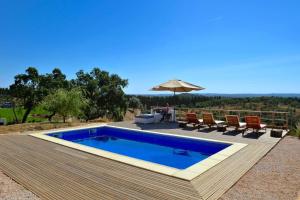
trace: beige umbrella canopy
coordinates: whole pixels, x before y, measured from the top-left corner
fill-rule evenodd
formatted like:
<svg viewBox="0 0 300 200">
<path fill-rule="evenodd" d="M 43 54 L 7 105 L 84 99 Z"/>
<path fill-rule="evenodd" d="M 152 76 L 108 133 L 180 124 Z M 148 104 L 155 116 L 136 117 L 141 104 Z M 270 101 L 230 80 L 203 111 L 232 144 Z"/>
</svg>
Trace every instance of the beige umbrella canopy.
<svg viewBox="0 0 300 200">
<path fill-rule="evenodd" d="M 195 91 L 200 90 L 206 89 L 205 88 L 188 83 L 181 80 L 171 80 L 167 82 L 166 82 L 152 88 L 151 90 L 156 91 L 171 91 L 175 93 L 176 92 L 189 92 L 195 90 Z"/>
<path fill-rule="evenodd" d="M 161 84 L 152 88 L 151 90 L 156 91 L 170 91 L 174 92 L 174 98 L 175 96 L 175 92 L 189 92 L 195 90 L 195 91 L 200 90 L 204 90 L 205 88 L 188 83 L 181 80 L 178 80 L 174 79 L 176 80 L 171 80 L 167 82 Z M 172 120 L 175 121 L 175 108 L 174 106 L 174 111 L 173 116 L 174 116 Z"/>
</svg>

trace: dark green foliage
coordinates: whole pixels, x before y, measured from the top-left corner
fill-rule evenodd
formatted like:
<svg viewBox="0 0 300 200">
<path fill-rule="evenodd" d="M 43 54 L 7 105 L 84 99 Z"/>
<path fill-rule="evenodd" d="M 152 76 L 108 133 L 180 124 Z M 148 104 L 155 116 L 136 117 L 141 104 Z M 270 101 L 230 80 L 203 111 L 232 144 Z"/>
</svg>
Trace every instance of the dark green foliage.
<svg viewBox="0 0 300 200">
<path fill-rule="evenodd" d="M 20 74 L 15 76 L 15 82 L 10 87 L 10 93 L 13 98 L 15 98 L 21 102 L 23 106 L 26 110 L 24 114 L 22 119 L 22 123 L 26 122 L 26 120 L 29 114 L 34 107 L 36 105 L 40 102 L 43 96 L 43 94 L 39 84 L 40 82 L 40 77 L 38 72 L 37 69 L 33 68 L 34 67 L 30 67 L 26 70 L 26 74 Z"/>
<path fill-rule="evenodd" d="M 53 69 L 52 74 L 40 75 L 37 69 L 33 67 L 29 67 L 24 74 L 20 74 L 15 76 L 15 82 L 10 86 L 9 91 L 11 97 L 13 102 L 14 106 L 21 106 L 25 108 L 25 112 L 22 118 L 22 123 L 26 122 L 27 118 L 34 107 L 40 103 L 44 97 L 59 88 L 64 88 L 68 87 L 68 81 L 64 78 L 66 78 L 64 74 L 63 75 L 59 69 Z"/>
<path fill-rule="evenodd" d="M 271 111 L 285 111 L 289 112 L 289 123 L 291 127 L 298 123 L 300 118 L 300 98 L 268 97 L 237 98 L 221 97 L 209 97 L 198 95 L 186 94 L 182 94 L 174 96 L 125 96 L 123 89 L 128 85 L 128 81 L 114 74 L 110 74 L 97 68 L 88 73 L 81 70 L 76 74 L 77 78 L 68 82 L 64 74 L 57 67 L 50 73 L 40 75 L 35 68 L 29 67 L 24 74 L 16 75 L 14 83 L 8 89 L 0 88 L 0 103 L 5 102 L 12 102 L 14 107 L 9 109 L 10 121 L 18 123 L 19 119 L 22 118 L 22 122 L 31 121 L 38 121 L 29 116 L 30 112 L 35 110 L 40 103 L 45 97 L 54 93 L 59 89 L 63 89 L 68 92 L 74 88 L 79 88 L 81 91 L 87 105 L 82 110 L 82 117 L 87 120 L 94 119 L 100 117 L 107 117 L 116 120 L 121 120 L 127 108 L 140 108 L 144 112 L 149 111 L 151 106 L 165 106 L 168 102 L 170 106 L 175 105 L 178 107 L 223 109 L 232 110 L 248 110 Z M 43 114 L 49 116 L 49 120 L 58 111 L 49 109 L 48 112 Z"/>
<path fill-rule="evenodd" d="M 127 108 L 127 103 L 125 94 L 123 88 L 128 85 L 128 81 L 119 77 L 118 75 L 114 74 L 109 74 L 108 72 L 100 70 L 99 68 L 94 68 L 90 73 L 86 73 L 82 70 L 77 73 L 77 78 L 72 81 L 73 86 L 80 87 L 84 96 L 87 100 L 88 104 L 83 112 L 86 119 L 87 120 L 93 119 L 101 117 L 107 117 L 116 120 L 121 120 Z"/>
<path fill-rule="evenodd" d="M 193 95 L 186 95 L 166 96 L 155 96 L 137 95 L 138 96 L 129 95 L 129 98 L 135 97 L 138 98 L 144 107 L 149 109 L 152 106 L 165 106 L 166 104 L 167 103 L 171 105 L 183 106 L 188 107 L 193 105 L 194 107 L 196 103 L 203 100 L 204 99 L 208 99 L 208 97 L 197 96 Z"/>
<path fill-rule="evenodd" d="M 51 93 L 52 93 L 58 89 L 62 89 L 60 88 L 66 89 L 70 88 L 70 85 L 68 80 L 66 80 L 66 75 L 62 73 L 60 69 L 56 68 L 52 70 L 52 73 L 48 73 L 40 76 L 40 87 L 43 88 L 45 94 L 47 95 Z"/>
<path fill-rule="evenodd" d="M 0 88 L 0 96 L 3 97 L 1 96 L 5 96 L 9 95 L 9 89 L 7 88 Z M 0 103 L 1 103 L 1 102 L 0 101 Z"/>
<path fill-rule="evenodd" d="M 222 108 L 235 107 L 235 109 L 263 110 L 268 110 L 268 111 L 272 110 L 281 111 L 289 111 L 292 109 L 300 109 L 300 98 L 296 98 L 272 97 L 262 97 L 240 98 L 218 97 L 220 96 L 212 97 L 208 97 L 199 95 L 185 94 L 173 96 L 144 96 L 146 95 L 141 96 L 137 95 L 136 97 L 140 100 L 142 104 L 148 107 L 153 106 L 165 106 L 167 102 L 171 105 L 175 105 L 178 107 L 211 108 Z"/>
<path fill-rule="evenodd" d="M 140 99 L 134 96 L 133 96 L 129 98 L 128 102 L 128 106 L 129 108 L 138 109 L 142 107 L 142 103 L 141 103 Z"/>
<path fill-rule="evenodd" d="M 180 94 L 175 96 L 136 96 L 141 102 L 144 108 L 148 108 L 144 111 L 150 110 L 150 106 L 164 106 L 168 103 L 177 107 L 186 108 L 224 109 L 227 110 L 238 110 L 277 111 L 289 112 L 289 122 L 290 128 L 299 122 L 300 118 L 300 98 L 292 97 L 288 98 L 284 97 L 251 97 L 243 98 L 215 97 L 208 97 L 199 95 L 187 94 Z"/>
<path fill-rule="evenodd" d="M 24 74 L 16 75 L 14 83 L 7 89 L 1 89 L 0 92 L 1 101 L 6 101 L 13 102 L 13 111 L 15 118 L 15 122 L 18 123 L 18 114 L 16 111 L 21 108 L 26 109 L 22 117 L 22 123 L 26 122 L 28 117 L 31 112 L 43 99 L 49 95 L 55 94 L 58 89 L 71 90 L 78 87 L 82 93 L 84 98 L 86 98 L 87 106 L 83 108 L 83 116 L 86 120 L 93 119 L 104 116 L 115 120 L 121 120 L 127 108 L 127 99 L 122 88 L 127 87 L 128 81 L 119 77 L 117 74 L 110 74 L 106 71 L 102 71 L 98 68 L 93 69 L 89 74 L 82 71 L 79 71 L 75 80 L 70 81 L 66 80 L 66 77 L 57 67 L 50 73 L 40 75 L 36 68 L 29 67 Z M 51 119 L 58 111 L 49 107 L 48 111 L 49 113 L 48 117 L 51 122 Z"/>
</svg>

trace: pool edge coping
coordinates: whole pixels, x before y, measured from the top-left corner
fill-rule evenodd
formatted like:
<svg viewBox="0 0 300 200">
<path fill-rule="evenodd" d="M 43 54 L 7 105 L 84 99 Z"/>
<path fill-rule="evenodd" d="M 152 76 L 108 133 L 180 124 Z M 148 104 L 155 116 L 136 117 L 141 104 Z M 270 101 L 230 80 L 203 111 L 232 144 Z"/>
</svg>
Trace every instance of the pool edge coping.
<svg viewBox="0 0 300 200">
<path fill-rule="evenodd" d="M 54 143 L 91 154 L 127 164 L 136 167 L 156 172 L 162 174 L 178 178 L 185 180 L 190 181 L 202 174 L 239 151 L 243 148 L 249 144 L 242 143 L 232 142 L 221 140 L 210 139 L 198 137 L 178 135 L 179 134 L 166 133 L 144 130 L 121 127 L 110 125 L 105 123 L 101 124 L 76 127 L 70 127 L 57 130 L 47 130 L 29 134 L 30 136 Z M 103 126 L 131 130 L 142 132 L 178 137 L 200 140 L 230 144 L 232 145 L 187 168 L 182 170 L 166 166 L 151 162 L 138 159 L 115 153 L 75 143 L 65 140 L 46 135 L 47 134 L 61 132 L 66 131 L 77 130 L 102 127 Z"/>
</svg>

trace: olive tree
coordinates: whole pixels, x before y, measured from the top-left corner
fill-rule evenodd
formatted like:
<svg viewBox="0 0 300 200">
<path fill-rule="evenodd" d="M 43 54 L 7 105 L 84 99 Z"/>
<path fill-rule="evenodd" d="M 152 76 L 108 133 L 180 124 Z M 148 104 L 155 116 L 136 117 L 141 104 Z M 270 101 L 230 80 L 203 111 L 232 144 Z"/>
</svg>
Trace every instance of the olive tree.
<svg viewBox="0 0 300 200">
<path fill-rule="evenodd" d="M 58 115 L 62 116 L 64 124 L 65 122 L 67 117 L 78 117 L 81 115 L 82 111 L 86 105 L 86 101 L 82 95 L 81 91 L 76 88 L 69 90 L 64 89 L 60 89 L 53 93 L 45 97 L 41 104 L 42 107 L 49 112 L 58 114 Z"/>
</svg>

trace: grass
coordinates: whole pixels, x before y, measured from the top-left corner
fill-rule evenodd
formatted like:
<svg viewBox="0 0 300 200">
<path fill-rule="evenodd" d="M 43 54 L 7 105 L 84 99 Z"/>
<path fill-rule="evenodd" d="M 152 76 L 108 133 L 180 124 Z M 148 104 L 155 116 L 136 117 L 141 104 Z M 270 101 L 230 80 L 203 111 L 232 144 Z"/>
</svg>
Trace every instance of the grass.
<svg viewBox="0 0 300 200">
<path fill-rule="evenodd" d="M 41 108 L 42 107 L 35 107 L 37 108 L 33 109 L 28 117 L 26 122 L 28 123 L 39 122 L 48 122 L 48 119 L 42 116 L 45 115 L 49 115 L 49 113 Z M 15 119 L 14 115 L 13 110 L 12 108 L 0 108 L 0 118 L 5 118 L 7 123 L 7 125 L 15 124 Z M 20 107 L 15 109 L 16 110 L 16 114 L 19 121 L 20 123 L 25 112 L 25 109 L 24 109 Z M 104 118 L 97 118 L 99 119 L 91 120 L 91 122 L 108 122 L 111 120 Z M 61 116 L 57 115 L 53 117 L 52 120 L 54 123 L 59 122 L 63 121 L 62 120 Z"/>
<path fill-rule="evenodd" d="M 295 136 L 299 138 L 300 140 L 300 125 L 299 123 L 296 127 L 289 132 L 289 135 Z"/>
<path fill-rule="evenodd" d="M 5 118 L 7 123 L 10 124 L 15 121 L 15 116 L 14 118 L 13 110 L 10 108 L 0 108 L 0 118 Z M 18 119 L 21 119 L 23 111 L 20 109 L 16 109 L 16 114 Z"/>
<path fill-rule="evenodd" d="M 34 117 L 34 115 L 41 114 L 48 114 L 48 113 L 39 107 L 37 107 L 31 112 L 27 119 L 27 122 L 40 122 L 47 121 L 47 119 L 39 117 Z M 15 122 L 15 118 L 14 116 L 13 109 L 12 108 L 0 108 L 0 118 L 5 118 L 7 122 L 7 124 L 11 124 Z M 17 108 L 15 109 L 18 120 L 21 121 L 24 113 L 25 113 L 25 109 L 21 108 Z"/>
</svg>

